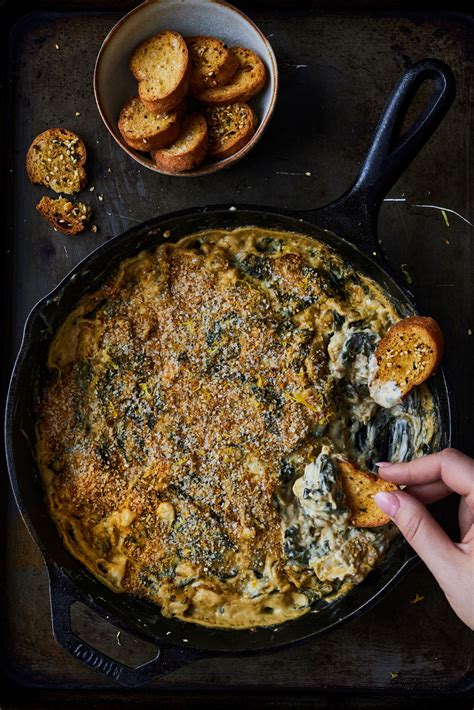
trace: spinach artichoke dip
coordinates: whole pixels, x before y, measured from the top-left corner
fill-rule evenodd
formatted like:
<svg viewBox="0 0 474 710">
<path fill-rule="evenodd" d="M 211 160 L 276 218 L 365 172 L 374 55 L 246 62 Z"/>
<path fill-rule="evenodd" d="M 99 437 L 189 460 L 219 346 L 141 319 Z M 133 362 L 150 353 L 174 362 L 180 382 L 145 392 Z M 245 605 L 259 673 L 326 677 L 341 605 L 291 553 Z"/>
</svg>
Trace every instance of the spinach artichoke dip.
<svg viewBox="0 0 474 710">
<path fill-rule="evenodd" d="M 145 598 L 159 605 L 164 615 L 208 626 L 244 628 L 277 624 L 306 614 L 320 600 L 330 602 L 360 582 L 377 564 L 393 538 L 393 526 L 360 530 L 352 526 L 335 462 L 340 455 L 369 470 L 381 456 L 393 461 L 421 455 L 434 447 L 437 415 L 429 389 L 423 385 L 391 409 L 382 409 L 368 396 L 368 361 L 380 338 L 401 315 L 376 283 L 354 271 L 333 249 L 315 239 L 296 234 L 248 227 L 230 231 L 206 231 L 129 258 L 99 290 L 84 297 L 53 338 L 48 358 L 48 378 L 41 395 L 37 428 L 37 454 L 50 512 L 69 551 L 111 589 Z"/>
</svg>

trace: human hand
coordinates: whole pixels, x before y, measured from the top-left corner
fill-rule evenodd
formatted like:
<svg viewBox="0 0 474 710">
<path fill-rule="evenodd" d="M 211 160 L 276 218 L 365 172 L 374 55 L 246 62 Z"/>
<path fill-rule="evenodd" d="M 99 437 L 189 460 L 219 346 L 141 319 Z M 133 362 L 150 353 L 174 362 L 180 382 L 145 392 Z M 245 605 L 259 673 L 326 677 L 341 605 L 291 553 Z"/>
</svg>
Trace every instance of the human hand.
<svg viewBox="0 0 474 710">
<path fill-rule="evenodd" d="M 380 493 L 375 496 L 375 501 L 380 509 L 390 516 L 401 532 L 433 574 L 454 611 L 462 621 L 474 631 L 474 460 L 454 449 L 445 449 L 439 453 L 433 454 L 405 463 L 393 464 L 382 462 L 378 464 L 380 477 L 399 485 L 406 484 L 406 489 L 392 493 Z M 425 505 L 439 500 L 453 492 L 458 493 L 461 497 L 459 509 L 459 519 L 461 542 L 457 543 L 451 540 L 429 513 Z"/>
</svg>

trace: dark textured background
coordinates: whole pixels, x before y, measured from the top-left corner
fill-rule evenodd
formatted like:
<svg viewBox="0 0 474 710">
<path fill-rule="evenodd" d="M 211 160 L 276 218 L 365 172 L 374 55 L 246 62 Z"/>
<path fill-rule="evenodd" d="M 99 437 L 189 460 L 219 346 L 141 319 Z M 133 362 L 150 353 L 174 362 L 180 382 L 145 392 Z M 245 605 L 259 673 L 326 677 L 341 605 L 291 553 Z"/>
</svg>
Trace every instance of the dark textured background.
<svg viewBox="0 0 474 710">
<path fill-rule="evenodd" d="M 470 219 L 470 91 L 472 76 L 472 22 L 466 15 L 452 13 L 362 12 L 331 12 L 275 6 L 265 1 L 245 8 L 271 40 L 280 68 L 280 98 L 268 131 L 251 155 L 227 171 L 198 179 L 175 179 L 146 171 L 126 156 L 109 136 L 96 111 L 91 84 L 94 61 L 102 40 L 119 15 L 95 11 L 98 4 L 83 2 L 84 14 L 37 12 L 19 23 L 13 33 L 9 68 L 8 123 L 3 112 L 4 176 L 7 180 L 2 249 L 4 312 L 6 316 L 2 361 L 7 372 L 19 344 L 22 324 L 31 306 L 51 289 L 80 259 L 105 240 L 144 219 L 179 208 L 222 202 L 260 203 L 304 210 L 329 202 L 348 186 L 355 176 L 379 114 L 399 74 L 411 62 L 429 55 L 443 59 L 453 68 L 458 84 L 458 98 L 439 130 L 392 191 L 391 197 L 405 197 L 407 202 L 386 202 L 380 215 L 379 234 L 392 263 L 409 274 L 420 311 L 437 317 L 447 337 L 446 369 L 456 392 L 458 445 L 473 455 L 472 412 L 474 357 L 473 276 L 472 229 L 455 215 L 449 214 L 449 229 L 439 211 L 412 206 L 416 204 L 433 204 L 453 209 Z M 432 578 L 421 565 L 369 614 L 321 639 L 279 653 L 256 658 L 204 660 L 158 680 L 148 691 L 112 693 L 110 682 L 81 665 L 58 648 L 51 636 L 46 573 L 42 562 L 10 500 L 8 506 L 3 565 L 1 639 L 9 671 L 19 683 L 56 689 L 44 706 L 65 702 L 59 689 L 74 688 L 67 696 L 70 702 L 81 702 L 80 689 L 95 688 L 93 699 L 107 698 L 114 708 L 121 701 L 153 702 L 152 687 L 159 690 L 174 707 L 221 692 L 248 694 L 250 705 L 261 692 L 266 706 L 277 691 L 285 705 L 312 703 L 313 693 L 336 689 L 340 692 L 379 693 L 387 695 L 446 692 L 465 683 L 472 660 L 472 636 L 454 616 Z M 52 232 L 33 209 L 45 190 L 27 183 L 23 157 L 33 136 L 51 125 L 62 125 L 78 131 L 87 143 L 89 184 L 97 189 L 82 196 L 94 207 L 98 233 L 71 238 Z M 115 631 L 88 611 L 75 609 L 75 624 L 88 639 L 124 660 L 140 661 L 153 654 L 147 646 Z M 422 603 L 410 604 L 416 592 L 424 596 Z M 41 690 L 31 694 L 40 702 Z"/>
</svg>

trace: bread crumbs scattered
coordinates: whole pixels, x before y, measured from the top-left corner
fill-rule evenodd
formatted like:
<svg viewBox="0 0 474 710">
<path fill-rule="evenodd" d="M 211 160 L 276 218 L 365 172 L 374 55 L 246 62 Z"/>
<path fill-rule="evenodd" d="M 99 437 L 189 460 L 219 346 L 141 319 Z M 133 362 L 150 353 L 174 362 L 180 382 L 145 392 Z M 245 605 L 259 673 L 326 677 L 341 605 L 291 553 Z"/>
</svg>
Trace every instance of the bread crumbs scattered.
<svg viewBox="0 0 474 710">
<path fill-rule="evenodd" d="M 76 117 L 78 117 L 82 114 L 80 112 L 76 111 L 75 114 Z"/>
<path fill-rule="evenodd" d="M 441 212 L 442 214 L 447 227 L 449 228 L 450 226 L 449 220 L 447 215 L 446 210 L 442 209 Z"/>
<path fill-rule="evenodd" d="M 56 42 L 55 44 L 55 49 L 58 50 L 61 48 L 59 46 Z"/>
<path fill-rule="evenodd" d="M 90 231 L 94 233 L 97 233 L 98 229 L 97 224 L 96 226 L 95 224 L 91 226 Z"/>
<path fill-rule="evenodd" d="M 163 232 L 163 236 L 164 238 L 168 238 L 172 235 L 171 234 L 170 230 L 167 230 Z"/>
<path fill-rule="evenodd" d="M 312 173 L 310 172 L 305 172 L 306 177 L 307 176 L 311 176 Z"/>
<path fill-rule="evenodd" d="M 89 189 L 90 192 L 91 190 L 91 192 L 95 190 L 95 186 L 91 186 Z"/>
<path fill-rule="evenodd" d="M 118 631 L 116 637 L 118 646 L 122 646 L 120 639 L 120 637 L 121 631 Z"/>
<path fill-rule="evenodd" d="M 390 672 L 391 679 L 393 680 L 397 678 L 398 678 L 399 674 L 398 672 Z"/>
<path fill-rule="evenodd" d="M 472 334 L 472 330 L 470 327 L 467 332 L 467 333 L 470 337 Z"/>
<path fill-rule="evenodd" d="M 424 600 L 425 597 L 416 593 L 415 597 L 414 598 L 410 600 L 410 604 L 416 604 Z"/>
<path fill-rule="evenodd" d="M 407 265 L 408 264 L 401 264 L 401 270 L 403 273 L 408 284 L 411 284 L 413 281 L 412 277 L 408 270 Z"/>
<path fill-rule="evenodd" d="M 102 202 L 104 199 L 104 198 L 103 194 L 99 194 L 98 196 L 98 200 Z"/>
</svg>

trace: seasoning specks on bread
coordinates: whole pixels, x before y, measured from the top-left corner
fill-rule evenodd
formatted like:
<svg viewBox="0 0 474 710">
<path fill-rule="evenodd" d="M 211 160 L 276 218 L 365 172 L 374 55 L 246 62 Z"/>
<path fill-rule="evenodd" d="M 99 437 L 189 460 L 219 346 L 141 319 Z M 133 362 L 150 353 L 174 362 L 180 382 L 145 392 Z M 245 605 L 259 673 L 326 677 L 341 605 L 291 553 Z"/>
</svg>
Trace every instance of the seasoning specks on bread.
<svg viewBox="0 0 474 710">
<path fill-rule="evenodd" d="M 119 129 L 124 139 L 131 148 L 143 151 L 150 151 L 170 145 L 179 136 L 181 121 L 181 111 L 179 106 L 172 111 L 164 113 L 157 113 L 146 108 L 138 97 L 132 97 L 121 110 L 118 125 Z"/>
<path fill-rule="evenodd" d="M 215 160 L 222 160 L 238 152 L 254 135 L 258 122 L 255 112 L 244 102 L 255 95 L 262 89 L 266 79 L 266 70 L 258 56 L 250 49 L 236 47 L 229 49 L 221 39 L 203 34 L 185 38 L 170 29 L 147 39 L 136 48 L 130 60 L 130 68 L 138 82 L 138 96 L 128 100 L 120 113 L 118 128 L 125 142 L 133 149 L 150 153 L 157 167 L 168 173 L 190 171 L 208 157 Z M 202 102 L 201 111 L 192 107 L 187 115 L 183 100 L 189 90 L 190 95 Z"/>
<path fill-rule="evenodd" d="M 46 221 L 48 221 L 55 230 L 70 235 L 77 234 L 83 231 L 87 222 L 90 218 L 91 214 L 91 209 L 83 203 L 79 202 L 75 204 L 66 198 L 62 197 L 54 199 L 44 195 L 41 199 L 36 208 Z"/>
<path fill-rule="evenodd" d="M 211 106 L 206 108 L 204 114 L 208 126 L 209 144 L 209 156 L 216 159 L 223 159 L 237 152 L 248 142 L 254 133 L 257 123 L 256 115 L 248 104 L 239 102 L 226 106 Z"/>
<path fill-rule="evenodd" d="M 51 128 L 38 135 L 33 141 L 27 153 L 26 160 L 26 169 L 30 181 L 35 184 L 41 184 L 57 192 L 72 195 L 83 189 L 87 181 L 84 165 L 86 160 L 86 148 L 80 137 L 75 133 L 66 129 L 58 128 Z"/>
<path fill-rule="evenodd" d="M 188 84 L 189 52 L 182 35 L 170 30 L 166 30 L 142 42 L 133 53 L 130 62 L 130 69 L 139 83 L 138 88 L 140 100 L 151 111 L 159 113 L 171 110 L 181 102 L 187 92 Z"/>
<path fill-rule="evenodd" d="M 195 95 L 205 89 L 225 85 L 232 79 L 239 67 L 239 61 L 233 52 L 226 46 L 222 40 L 208 36 L 192 36 L 184 39 L 189 51 L 191 67 L 189 85 L 191 95 Z"/>
<path fill-rule="evenodd" d="M 266 81 L 266 70 L 264 65 L 256 53 L 249 49 L 240 47 L 232 47 L 231 50 L 236 57 L 239 63 L 239 67 L 236 73 L 230 82 L 224 86 L 205 89 L 201 92 L 195 95 L 198 100 L 205 104 L 222 105 L 238 102 L 247 101 L 261 91 Z"/>
<path fill-rule="evenodd" d="M 440 363 L 443 352 L 443 335 L 436 321 L 429 317 L 413 316 L 402 319 L 390 328 L 378 345 L 371 366 L 371 375 L 369 379 L 369 390 L 372 397 L 380 406 L 390 407 L 396 404 L 416 386 L 422 383 L 432 375 Z"/>
</svg>

